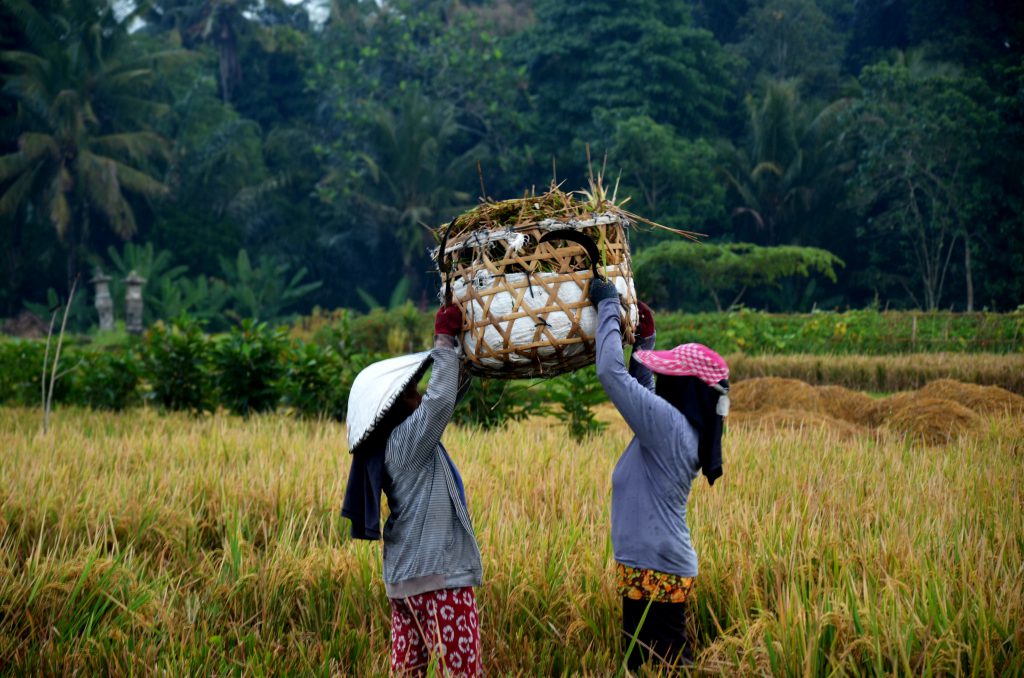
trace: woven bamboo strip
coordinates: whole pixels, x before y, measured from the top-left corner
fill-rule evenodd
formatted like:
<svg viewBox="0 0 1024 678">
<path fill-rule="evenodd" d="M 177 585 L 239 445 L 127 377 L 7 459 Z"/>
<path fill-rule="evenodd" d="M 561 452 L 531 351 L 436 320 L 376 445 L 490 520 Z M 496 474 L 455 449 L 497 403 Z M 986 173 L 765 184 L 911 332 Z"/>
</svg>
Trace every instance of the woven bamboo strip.
<svg viewBox="0 0 1024 678">
<path fill-rule="evenodd" d="M 470 370 L 480 375 L 504 378 L 552 376 L 593 363 L 596 315 L 589 301 L 589 285 L 594 275 L 585 249 L 572 241 L 537 242 L 546 231 L 571 225 L 546 218 L 541 224 L 504 230 L 478 231 L 463 235 L 445 248 L 451 259 L 454 302 L 463 310 L 464 324 L 463 342 Z M 571 226 L 592 237 L 602 251 L 598 269 L 618 286 L 623 303 L 624 340 L 632 341 L 637 314 L 624 220 L 601 215 L 594 219 L 572 222 Z"/>
</svg>

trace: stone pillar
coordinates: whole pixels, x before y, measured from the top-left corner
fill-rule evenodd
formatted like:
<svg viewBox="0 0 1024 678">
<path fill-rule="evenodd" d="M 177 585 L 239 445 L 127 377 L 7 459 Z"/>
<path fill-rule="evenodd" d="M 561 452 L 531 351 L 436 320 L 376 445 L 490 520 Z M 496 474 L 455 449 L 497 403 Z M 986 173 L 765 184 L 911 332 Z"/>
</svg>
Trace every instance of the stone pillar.
<svg viewBox="0 0 1024 678">
<path fill-rule="evenodd" d="M 125 325 L 128 332 L 134 334 L 141 334 L 143 330 L 143 306 L 142 287 L 146 281 L 133 270 L 124 280 L 126 286 L 125 307 Z"/>
<path fill-rule="evenodd" d="M 94 276 L 89 282 L 95 286 L 95 297 L 94 304 L 97 310 L 99 317 L 99 327 L 101 331 L 111 331 L 114 327 L 114 322 L 113 303 L 109 288 L 109 284 L 112 278 L 104 274 L 101 269 L 97 268 Z"/>
</svg>

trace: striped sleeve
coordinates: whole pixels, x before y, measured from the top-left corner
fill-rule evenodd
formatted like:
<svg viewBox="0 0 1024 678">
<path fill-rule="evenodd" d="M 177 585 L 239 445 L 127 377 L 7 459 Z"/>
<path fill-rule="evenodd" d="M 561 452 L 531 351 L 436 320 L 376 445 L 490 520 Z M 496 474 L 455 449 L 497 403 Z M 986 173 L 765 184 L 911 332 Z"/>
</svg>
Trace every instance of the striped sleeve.
<svg viewBox="0 0 1024 678">
<path fill-rule="evenodd" d="M 420 406 L 391 434 L 387 447 L 387 463 L 396 468 L 421 467 L 430 462 L 434 455 L 443 433 L 452 416 L 455 407 L 458 388 L 459 364 L 456 349 L 436 345 L 431 354 L 433 363 L 431 377 Z"/>
</svg>

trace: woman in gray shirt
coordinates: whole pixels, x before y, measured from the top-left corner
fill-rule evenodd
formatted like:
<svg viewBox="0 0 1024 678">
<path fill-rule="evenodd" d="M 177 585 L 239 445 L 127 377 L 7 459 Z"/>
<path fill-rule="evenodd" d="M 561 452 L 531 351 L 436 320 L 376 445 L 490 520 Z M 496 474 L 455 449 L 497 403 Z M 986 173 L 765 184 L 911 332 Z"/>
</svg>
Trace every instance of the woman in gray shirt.
<svg viewBox="0 0 1024 678">
<path fill-rule="evenodd" d="M 371 435 L 356 447 L 353 463 L 343 514 L 353 519 L 353 535 L 375 539 L 374 519 L 379 520 L 379 507 L 373 508 L 374 492 L 378 503 L 381 489 L 387 497 L 390 514 L 383 528 L 384 581 L 392 612 L 391 670 L 398 675 L 425 675 L 432 656 L 440 674 L 475 677 L 481 674 L 479 623 L 474 588 L 482 583 L 481 557 L 468 511 L 462 478 L 440 440 L 455 408 L 459 384 L 460 363 L 454 341 L 463 321 L 458 307 L 450 305 L 439 310 L 435 322 L 435 346 L 421 368 L 413 373 L 391 406 L 378 419 Z M 425 394 L 418 393 L 417 382 L 429 361 L 433 370 Z M 360 534 L 366 524 L 370 529 Z"/>
<path fill-rule="evenodd" d="M 631 648 L 626 664 L 634 671 L 651 656 L 671 665 L 690 662 L 692 652 L 687 630 L 686 605 L 698 574 L 698 561 L 686 519 L 686 508 L 692 484 L 701 468 L 710 483 L 722 474 L 720 443 L 723 415 L 727 412 L 728 368 L 721 356 L 700 344 L 685 344 L 669 351 L 652 351 L 655 342 L 653 314 L 645 304 L 640 304 L 639 340 L 627 371 L 623 355 L 620 322 L 620 299 L 613 283 L 598 279 L 591 281 L 591 301 L 597 306 L 596 359 L 598 377 L 608 396 L 635 434 L 617 463 L 612 476 L 612 541 L 623 611 L 623 647 Z M 651 369 L 659 374 L 656 383 Z"/>
</svg>

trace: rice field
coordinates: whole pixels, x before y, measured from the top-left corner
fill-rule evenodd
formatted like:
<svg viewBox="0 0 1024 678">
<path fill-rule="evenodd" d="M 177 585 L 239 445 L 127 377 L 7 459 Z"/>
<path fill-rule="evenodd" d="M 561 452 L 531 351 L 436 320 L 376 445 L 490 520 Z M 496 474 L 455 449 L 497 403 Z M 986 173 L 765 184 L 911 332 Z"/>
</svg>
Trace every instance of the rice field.
<svg viewBox="0 0 1024 678">
<path fill-rule="evenodd" d="M 142 410 L 120 415 L 69 409 L 56 411 L 49 434 L 41 435 L 38 411 L 8 408 L 0 413 L 0 673 L 62 674 L 277 675 L 369 676 L 387 674 L 389 620 L 378 544 L 351 541 L 339 509 L 349 466 L 342 425 L 271 416 L 247 420 L 218 414 L 197 419 Z M 725 435 L 725 475 L 712 489 L 700 478 L 691 498 L 690 523 L 702 565 L 693 610 L 699 645 L 694 675 L 1024 675 L 1024 434 L 1018 415 L 995 412 L 944 445 L 930 445 L 887 428 L 847 430 L 813 421 L 779 426 L 764 418 L 738 418 Z M 583 444 L 573 443 L 560 423 L 536 419 L 493 432 L 451 428 L 444 439 L 462 472 L 484 559 L 486 584 L 478 591 L 486 666 L 489 676 L 619 675 L 618 603 L 612 581 L 612 551 L 608 535 L 610 472 L 630 433 L 612 410 L 604 409 L 609 429 Z"/>
</svg>

